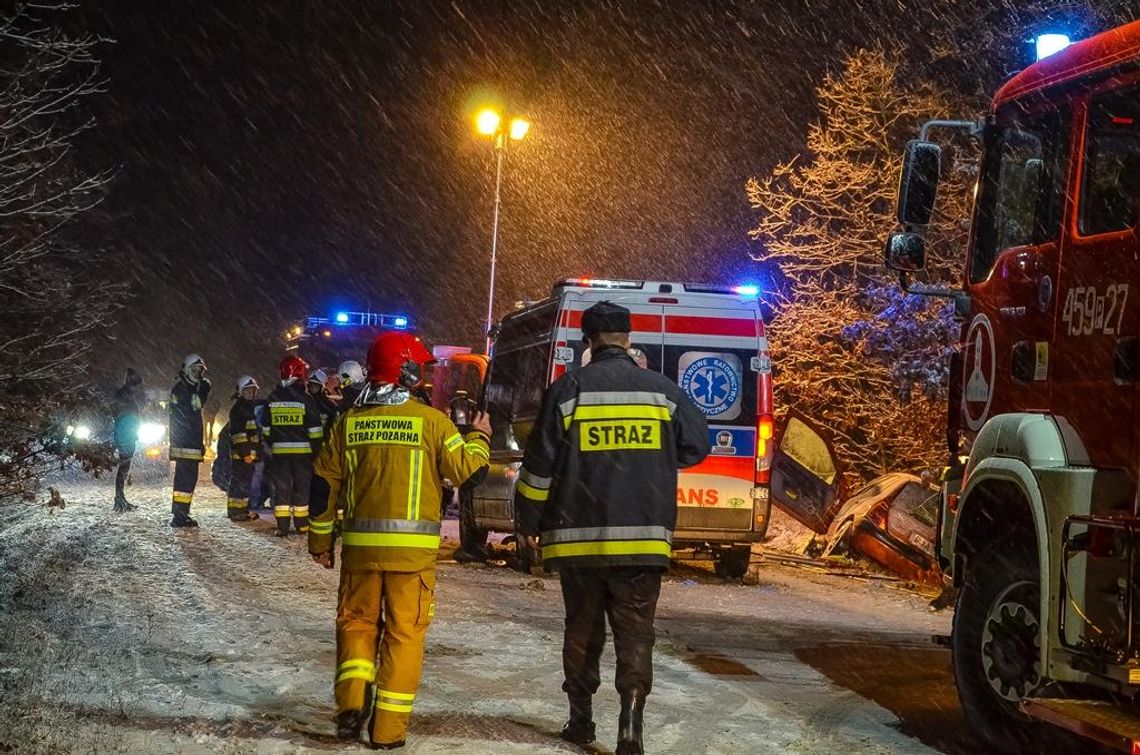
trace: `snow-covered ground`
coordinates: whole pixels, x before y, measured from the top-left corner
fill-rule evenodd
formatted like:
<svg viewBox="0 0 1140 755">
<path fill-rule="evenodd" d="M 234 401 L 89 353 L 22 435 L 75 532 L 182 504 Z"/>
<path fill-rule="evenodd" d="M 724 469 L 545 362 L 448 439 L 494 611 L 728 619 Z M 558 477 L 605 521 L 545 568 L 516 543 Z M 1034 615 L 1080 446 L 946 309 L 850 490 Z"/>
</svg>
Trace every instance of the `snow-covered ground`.
<svg viewBox="0 0 1140 755">
<path fill-rule="evenodd" d="M 270 520 L 239 526 L 225 520 L 223 495 L 209 484 L 204 470 L 193 512 L 203 526 L 195 531 L 169 529 L 168 491 L 159 484 L 135 485 L 130 496 L 140 510 L 123 516 L 112 513 L 110 482 L 61 482 L 67 508 L 11 506 L 0 511 L 0 748 L 22 752 L 309 752 L 345 749 L 334 737 L 332 694 L 336 574 L 313 565 L 300 538 L 272 538 Z M 891 699 L 897 682 L 867 682 L 876 691 L 866 697 L 850 688 L 895 663 L 926 664 L 931 656 L 930 634 L 948 632 L 949 616 L 927 612 L 924 599 L 889 586 L 762 565 L 755 586 L 726 585 L 686 567 L 669 574 L 659 608 L 655 687 L 647 710 L 647 745 L 651 753 L 934 753 L 909 735 L 896 714 L 868 698 Z M 437 617 L 429 634 L 424 684 L 418 697 L 407 752 L 520 753 L 583 751 L 555 738 L 565 716 L 560 657 L 562 609 L 557 579 L 529 577 L 506 569 L 445 563 L 440 566 Z M 595 709 L 601 739 L 592 752 L 610 752 L 616 737 L 617 695 L 612 689 L 613 657 L 608 648 Z M 902 677 L 930 677 L 929 668 Z M 832 682 L 846 673 L 856 681 Z"/>
</svg>

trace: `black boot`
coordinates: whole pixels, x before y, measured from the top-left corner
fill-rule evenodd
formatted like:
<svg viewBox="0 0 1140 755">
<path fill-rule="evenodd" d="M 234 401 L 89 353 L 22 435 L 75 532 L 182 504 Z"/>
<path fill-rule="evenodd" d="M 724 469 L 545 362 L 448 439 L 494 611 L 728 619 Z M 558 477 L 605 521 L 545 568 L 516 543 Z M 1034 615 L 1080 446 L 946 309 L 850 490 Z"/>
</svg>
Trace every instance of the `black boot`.
<svg viewBox="0 0 1140 755">
<path fill-rule="evenodd" d="M 563 740 L 577 745 L 584 746 L 594 742 L 596 737 L 595 725 L 592 719 L 592 698 L 570 698 L 570 714 L 569 719 L 562 729 L 559 736 Z"/>
<path fill-rule="evenodd" d="M 645 699 L 644 695 L 638 691 L 627 695 L 622 695 L 619 723 L 618 738 L 615 755 L 642 755 L 644 751 L 642 734 Z"/>
<path fill-rule="evenodd" d="M 365 717 L 365 712 L 358 710 L 346 710 L 338 714 L 336 718 L 337 730 L 337 735 L 338 739 L 350 741 L 359 741 Z"/>
</svg>

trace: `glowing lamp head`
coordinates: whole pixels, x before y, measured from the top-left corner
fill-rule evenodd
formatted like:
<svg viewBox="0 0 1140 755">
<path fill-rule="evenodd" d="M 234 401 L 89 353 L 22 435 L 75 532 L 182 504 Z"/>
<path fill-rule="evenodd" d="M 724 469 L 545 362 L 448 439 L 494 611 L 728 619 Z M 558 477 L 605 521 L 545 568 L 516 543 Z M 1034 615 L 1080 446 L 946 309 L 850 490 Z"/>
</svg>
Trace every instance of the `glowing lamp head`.
<svg viewBox="0 0 1140 755">
<path fill-rule="evenodd" d="M 1065 49 L 1072 43 L 1068 35 L 1056 33 L 1045 33 L 1037 36 L 1034 41 L 1036 53 L 1036 60 L 1041 60 Z"/>
<path fill-rule="evenodd" d="M 501 120 L 500 116 L 494 109 L 486 108 L 479 111 L 475 117 L 475 124 L 477 132 L 483 135 L 490 136 L 495 135 L 498 131 Z"/>
<path fill-rule="evenodd" d="M 347 313 L 340 312 L 335 315 L 336 322 L 342 324 L 347 323 L 349 318 Z"/>
<path fill-rule="evenodd" d="M 738 295 L 748 297 L 755 297 L 759 295 L 760 291 L 759 286 L 748 284 L 744 285 L 734 286 L 734 290 Z"/>
<path fill-rule="evenodd" d="M 520 118 L 513 118 L 510 123 L 509 130 L 511 140 L 521 140 L 525 137 L 529 130 L 530 125 L 527 120 Z"/>
</svg>

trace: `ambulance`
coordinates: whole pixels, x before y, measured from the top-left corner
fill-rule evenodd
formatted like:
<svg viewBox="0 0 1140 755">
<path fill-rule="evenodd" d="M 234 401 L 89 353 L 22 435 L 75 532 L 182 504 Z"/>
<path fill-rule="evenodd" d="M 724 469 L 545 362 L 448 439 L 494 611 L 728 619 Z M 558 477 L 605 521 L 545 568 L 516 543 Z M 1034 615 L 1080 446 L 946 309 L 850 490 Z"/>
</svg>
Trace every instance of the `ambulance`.
<svg viewBox="0 0 1140 755">
<path fill-rule="evenodd" d="M 631 354 L 642 367 L 660 372 L 678 384 L 708 420 L 710 453 L 705 462 L 681 472 L 677 492 L 678 515 L 673 548 L 712 555 L 718 575 L 739 580 L 748 568 L 752 544 L 763 539 L 769 520 L 768 483 L 774 433 L 772 371 L 758 288 L 669 282 L 583 279 L 557 281 L 549 297 L 521 307 L 503 318 L 496 333 L 482 401 L 492 422 L 491 467 L 486 479 L 474 492 L 475 523 L 482 529 L 515 533 L 514 487 L 527 439 L 537 417 L 543 393 L 552 381 L 589 363 L 590 354 L 582 340 L 581 319 L 585 309 L 605 299 L 631 310 Z M 537 556 L 520 549 L 522 567 L 527 569 Z"/>
</svg>

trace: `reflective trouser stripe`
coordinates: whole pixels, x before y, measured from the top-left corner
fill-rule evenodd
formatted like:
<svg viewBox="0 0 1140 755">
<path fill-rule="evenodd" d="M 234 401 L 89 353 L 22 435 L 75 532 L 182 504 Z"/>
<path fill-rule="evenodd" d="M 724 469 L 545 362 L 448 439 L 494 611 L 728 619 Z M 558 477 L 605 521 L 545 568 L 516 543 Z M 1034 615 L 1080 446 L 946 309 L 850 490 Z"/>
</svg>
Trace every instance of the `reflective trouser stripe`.
<svg viewBox="0 0 1140 755">
<path fill-rule="evenodd" d="M 288 518 L 291 514 L 291 507 L 287 505 L 282 506 L 274 506 L 274 515 L 277 517 L 281 517 Z"/>
<path fill-rule="evenodd" d="M 416 449 L 411 452 L 411 462 L 409 472 L 408 489 L 407 518 L 410 520 L 418 519 L 419 510 L 422 466 L 422 450 Z"/>
<path fill-rule="evenodd" d="M 357 547 L 403 547 L 425 549 L 438 549 L 441 537 L 437 534 L 426 534 L 383 532 L 362 532 L 346 531 L 342 533 L 343 545 Z"/>
<path fill-rule="evenodd" d="M 363 679 L 370 682 L 375 681 L 375 664 L 371 661 L 360 659 L 356 659 L 343 662 L 338 667 L 338 671 L 335 682 L 338 683 L 350 679 Z"/>
<path fill-rule="evenodd" d="M 245 433 L 240 433 L 231 435 L 231 444 L 236 445 L 249 442 L 249 436 Z"/>
<path fill-rule="evenodd" d="M 271 444 L 271 448 L 274 454 L 282 455 L 293 454 L 312 454 L 312 445 L 307 442 L 278 442 Z"/>
<path fill-rule="evenodd" d="M 229 498 L 227 501 L 227 507 L 230 509 L 239 509 L 248 507 L 248 498 Z"/>
<path fill-rule="evenodd" d="M 204 457 L 204 452 L 198 449 L 174 447 L 170 447 L 169 452 L 170 459 L 193 460 L 201 461 Z"/>
<path fill-rule="evenodd" d="M 415 695 L 407 693 L 401 693 L 385 690 L 378 690 L 375 708 L 382 710 L 404 713 L 408 713 L 412 712 Z"/>
<path fill-rule="evenodd" d="M 308 505 L 303 505 L 301 506 L 293 506 L 293 512 L 294 516 L 302 516 L 307 517 L 309 514 L 309 509 Z"/>
<path fill-rule="evenodd" d="M 172 497 L 174 503 L 184 503 L 188 504 L 192 502 L 193 492 L 184 492 L 174 491 Z"/>
<path fill-rule="evenodd" d="M 544 559 L 584 556 L 606 556 L 649 555 L 670 557 L 672 552 L 670 543 L 660 540 L 620 540 L 616 541 L 580 542 L 542 545 L 542 554 Z"/>
<path fill-rule="evenodd" d="M 528 499 L 539 502 L 548 500 L 550 491 L 547 489 L 541 489 L 535 488 L 523 481 L 521 477 L 516 481 L 516 491 Z"/>
</svg>

